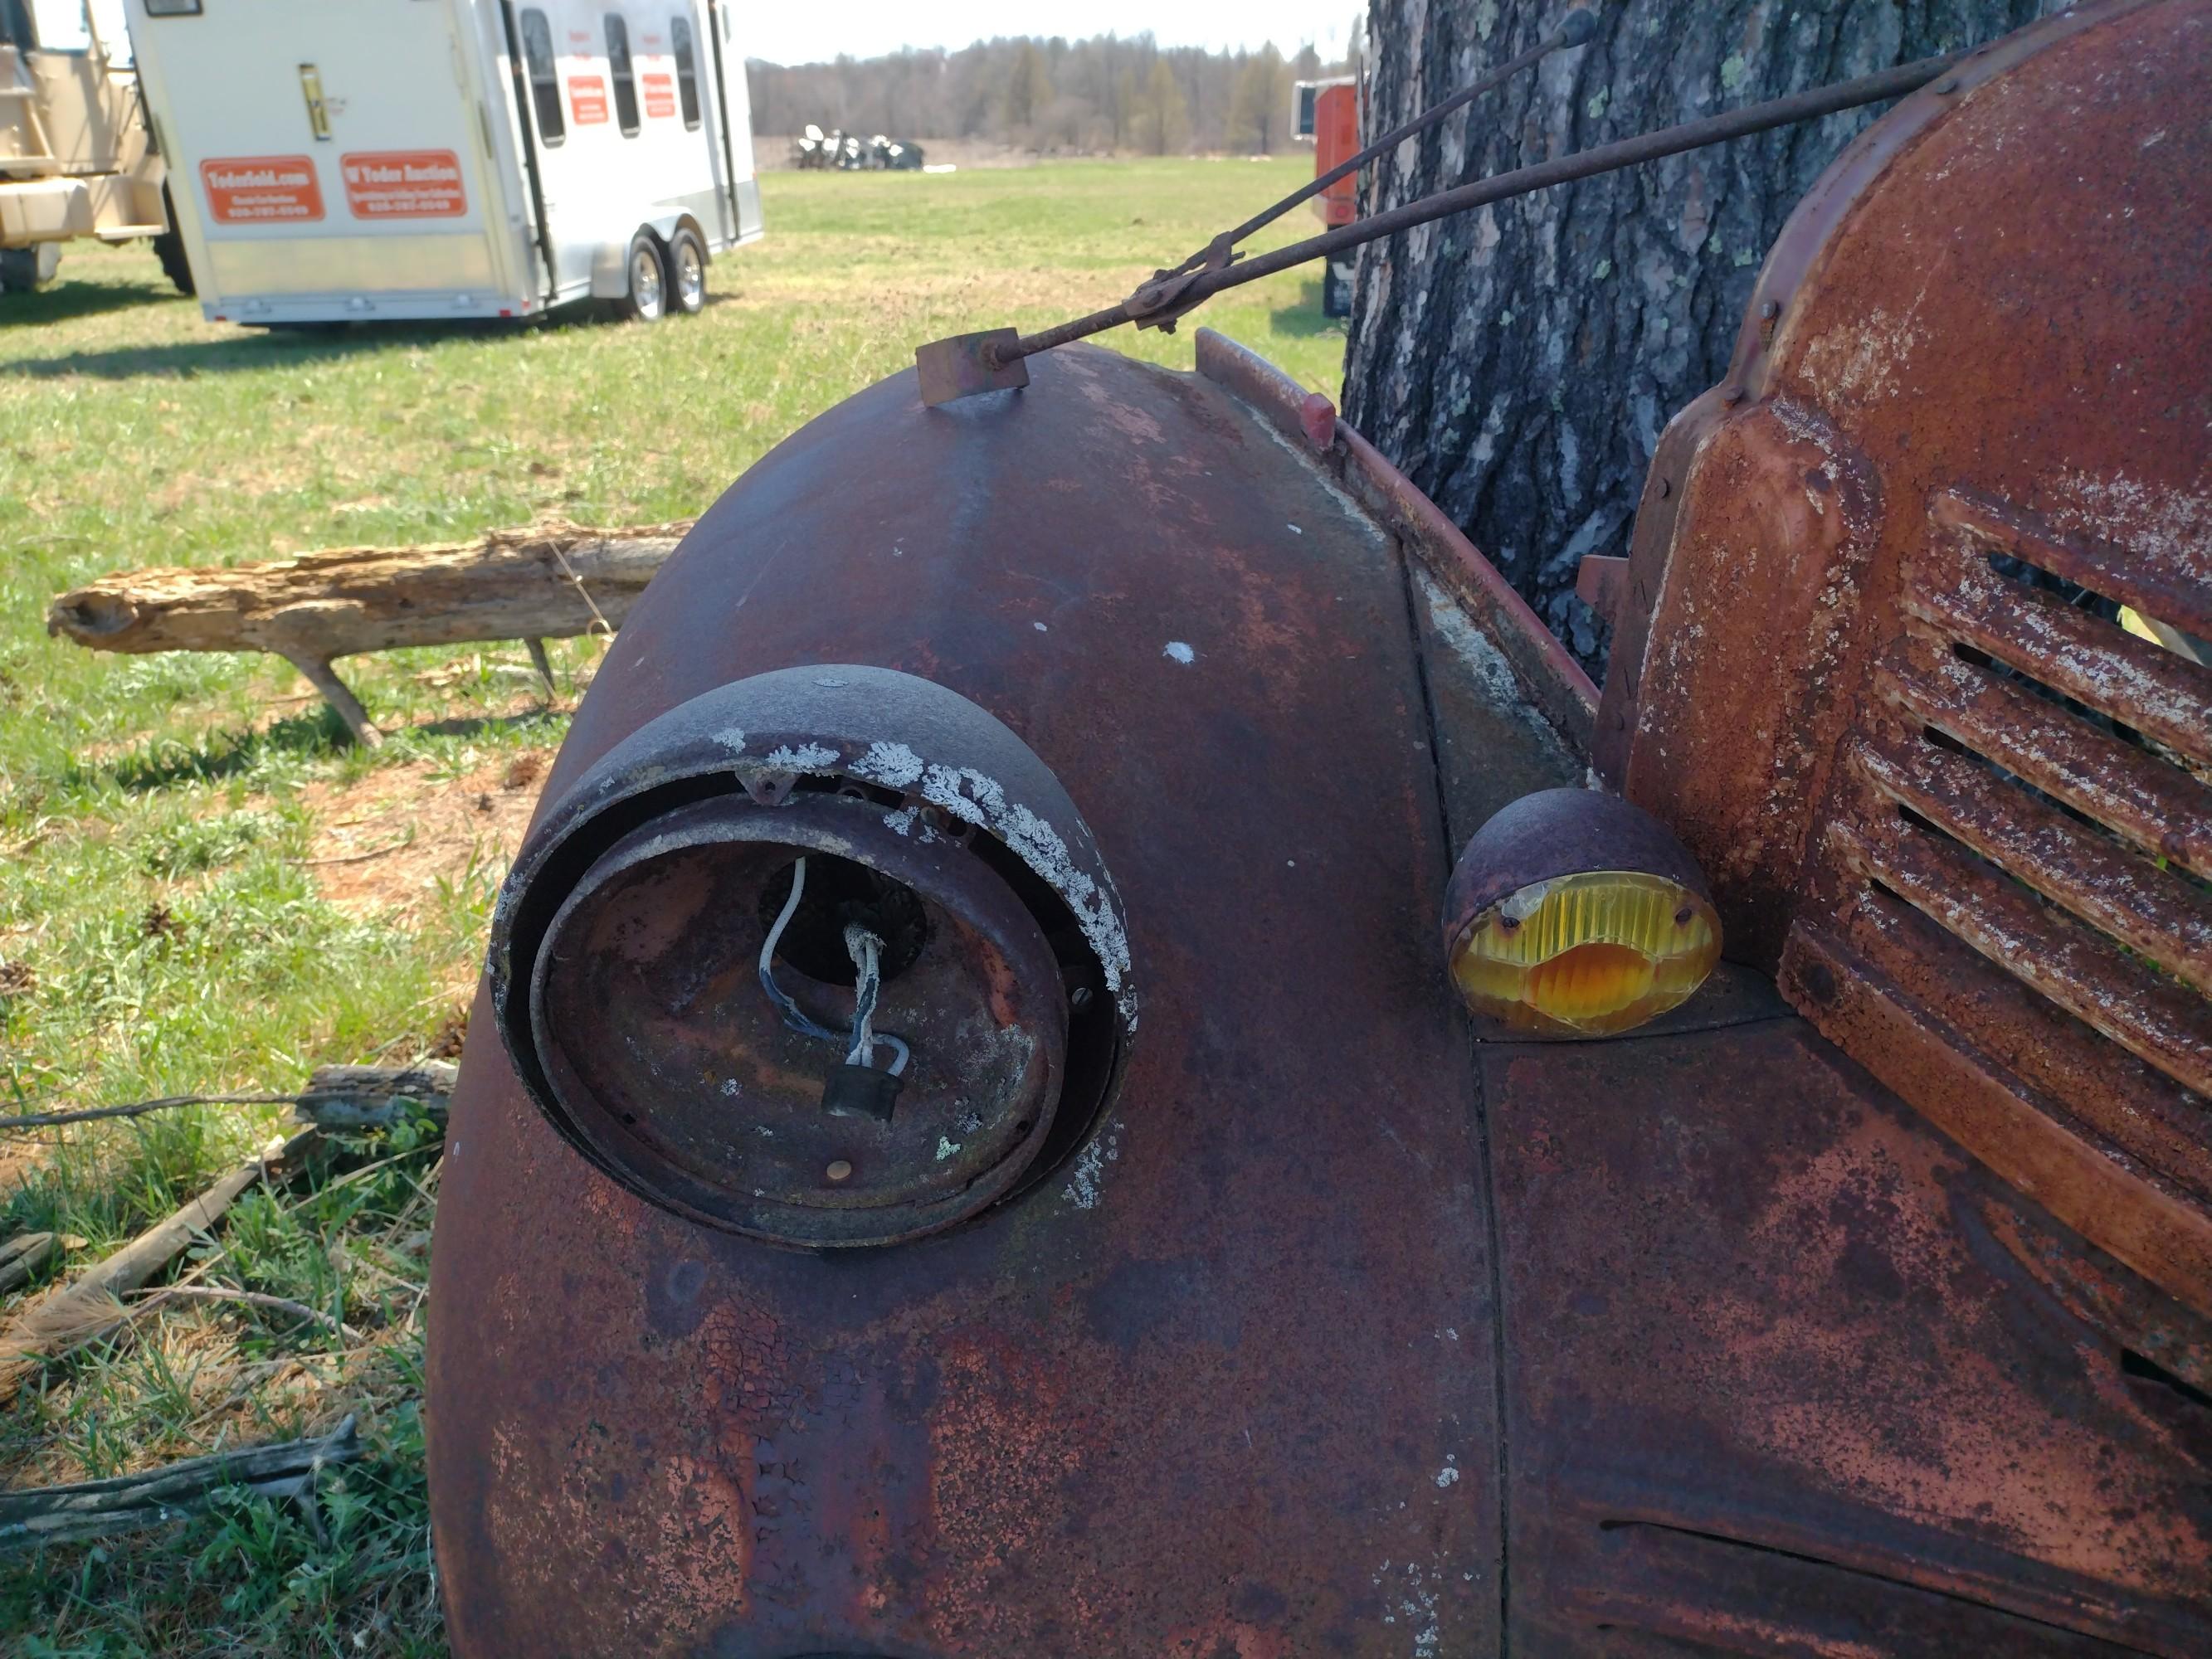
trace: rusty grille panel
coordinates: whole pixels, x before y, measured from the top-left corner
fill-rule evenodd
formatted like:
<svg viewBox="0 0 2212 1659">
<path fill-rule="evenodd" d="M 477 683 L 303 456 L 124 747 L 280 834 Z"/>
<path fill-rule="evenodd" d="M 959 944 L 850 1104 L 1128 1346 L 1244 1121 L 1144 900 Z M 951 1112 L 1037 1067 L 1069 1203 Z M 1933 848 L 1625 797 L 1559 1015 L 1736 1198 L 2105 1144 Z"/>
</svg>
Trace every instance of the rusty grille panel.
<svg viewBox="0 0 2212 1659">
<path fill-rule="evenodd" d="M 2201 1309 L 2212 1295 L 2212 668 L 2127 631 L 2106 613 L 2122 603 L 2191 633 L 2204 624 L 2209 587 L 2167 556 L 2070 538 L 2017 507 L 1944 491 L 1902 573 L 1899 635 L 1875 666 L 1872 693 L 1844 746 L 1834 817 L 1815 846 L 1817 906 L 1802 913 L 1784 977 L 1812 1006 L 1890 1043 L 1874 1067 L 1913 1079 L 1910 1096 L 1975 1151 L 2154 1279 Z M 2078 605 L 2034 582 L 2037 571 L 2085 592 Z M 1869 994 L 1910 1018 L 1868 1005 Z"/>
</svg>

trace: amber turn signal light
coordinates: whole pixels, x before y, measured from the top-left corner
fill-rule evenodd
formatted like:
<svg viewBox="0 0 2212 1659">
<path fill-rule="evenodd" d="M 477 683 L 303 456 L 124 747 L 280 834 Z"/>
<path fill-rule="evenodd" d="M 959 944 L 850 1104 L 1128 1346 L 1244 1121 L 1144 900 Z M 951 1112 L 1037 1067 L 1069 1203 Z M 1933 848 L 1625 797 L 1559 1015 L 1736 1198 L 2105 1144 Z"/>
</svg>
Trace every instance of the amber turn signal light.
<svg viewBox="0 0 2212 1659">
<path fill-rule="evenodd" d="M 1452 981 L 1471 1009 L 1522 1029 L 1559 1036 L 1605 1036 L 1631 1030 L 1682 1003 L 1705 981 L 1721 954 L 1721 925 L 1694 860 L 1656 819 L 1618 798 L 1583 790 L 1554 790 L 1524 797 L 1496 814 L 1471 841 L 1455 870 L 1446 906 L 1444 939 Z"/>
</svg>

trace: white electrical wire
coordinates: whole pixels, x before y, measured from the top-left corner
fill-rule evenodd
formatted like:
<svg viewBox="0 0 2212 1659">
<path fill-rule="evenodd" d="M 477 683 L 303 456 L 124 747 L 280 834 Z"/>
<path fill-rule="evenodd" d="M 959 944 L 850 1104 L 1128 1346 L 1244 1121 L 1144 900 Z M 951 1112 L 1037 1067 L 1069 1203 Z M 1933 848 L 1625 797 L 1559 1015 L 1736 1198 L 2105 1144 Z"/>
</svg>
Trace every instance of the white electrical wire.
<svg viewBox="0 0 2212 1659">
<path fill-rule="evenodd" d="M 775 949 L 800 903 L 805 888 L 806 859 L 802 856 L 793 864 L 791 890 L 763 942 L 758 962 L 758 975 L 763 988 L 789 1027 L 806 1036 L 845 1045 L 848 1064 L 872 1065 L 874 1048 L 879 1045 L 891 1048 L 894 1058 L 889 1071 L 893 1077 L 902 1075 L 911 1054 L 908 1044 L 892 1034 L 874 1032 L 871 1028 L 880 988 L 881 939 L 857 924 L 847 927 L 844 942 L 856 969 L 854 1022 L 849 1037 L 819 1024 L 807 1014 L 775 981 L 772 965 Z"/>
</svg>

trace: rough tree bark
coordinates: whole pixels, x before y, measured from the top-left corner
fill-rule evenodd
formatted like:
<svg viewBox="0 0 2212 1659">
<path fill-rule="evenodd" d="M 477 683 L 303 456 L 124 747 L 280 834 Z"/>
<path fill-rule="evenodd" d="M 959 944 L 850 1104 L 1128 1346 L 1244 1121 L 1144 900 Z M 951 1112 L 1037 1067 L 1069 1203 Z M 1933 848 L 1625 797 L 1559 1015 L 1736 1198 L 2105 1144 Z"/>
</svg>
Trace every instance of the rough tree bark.
<svg viewBox="0 0 2212 1659">
<path fill-rule="evenodd" d="M 1588 553 L 1623 554 L 1646 466 L 1666 421 L 1724 373 L 1735 329 L 1769 245 L 1801 195 L 1853 135 L 1883 112 L 1880 105 L 1577 183 L 1421 228 L 1364 249 L 1356 280 L 1343 400 L 1347 417 L 1460 525 L 1582 659 L 1599 665 L 1607 642 L 1603 622 L 1572 592 L 1578 561 Z M 2059 7 L 2058 0 L 1597 0 L 1598 34 L 1379 161 L 1364 187 L 1363 210 L 1372 211 L 1499 171 L 1990 40 Z M 1371 0 L 1365 131 L 1384 132 L 1541 38 L 1565 9 L 1565 0 Z"/>
</svg>

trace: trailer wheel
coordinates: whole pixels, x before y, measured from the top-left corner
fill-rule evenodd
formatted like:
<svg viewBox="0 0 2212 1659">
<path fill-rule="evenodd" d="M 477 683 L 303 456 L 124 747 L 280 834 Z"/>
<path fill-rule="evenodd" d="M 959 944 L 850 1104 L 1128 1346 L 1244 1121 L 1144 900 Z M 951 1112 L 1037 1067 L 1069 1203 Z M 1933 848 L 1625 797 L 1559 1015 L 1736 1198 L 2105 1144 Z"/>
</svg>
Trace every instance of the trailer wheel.
<svg viewBox="0 0 2212 1659">
<path fill-rule="evenodd" d="M 677 309 L 686 316 L 697 315 L 705 305 L 707 253 L 700 236 L 687 227 L 678 229 L 670 243 L 671 297 Z"/>
<path fill-rule="evenodd" d="M 166 181 L 162 187 L 162 203 L 167 228 L 152 239 L 152 246 L 166 276 L 183 296 L 195 296 L 196 288 L 169 188 Z"/>
<path fill-rule="evenodd" d="M 617 303 L 619 313 L 630 320 L 647 323 L 659 320 L 666 313 L 669 285 L 666 262 L 657 240 L 650 232 L 641 230 L 632 240 L 628 255 L 629 292 Z"/>
</svg>

